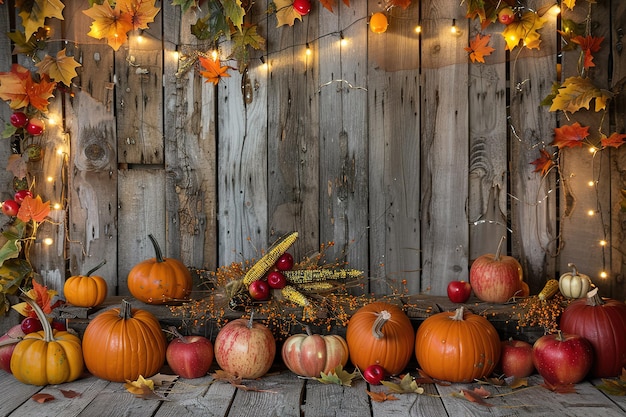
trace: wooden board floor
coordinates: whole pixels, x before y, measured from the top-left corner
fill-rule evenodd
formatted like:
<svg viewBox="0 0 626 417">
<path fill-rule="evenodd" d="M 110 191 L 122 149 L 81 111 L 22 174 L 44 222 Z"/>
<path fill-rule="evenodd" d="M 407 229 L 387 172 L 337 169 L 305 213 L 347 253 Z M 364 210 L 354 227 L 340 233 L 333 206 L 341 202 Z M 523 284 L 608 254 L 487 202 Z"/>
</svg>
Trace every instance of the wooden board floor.
<svg viewBox="0 0 626 417">
<path fill-rule="evenodd" d="M 424 394 L 396 394 L 397 399 L 380 402 L 371 401 L 366 390 L 390 392 L 385 386 L 370 386 L 360 378 L 349 387 L 323 384 L 317 381 L 299 378 L 291 372 L 276 370 L 256 381 L 245 381 L 246 385 L 257 390 L 244 390 L 222 381 L 214 381 L 211 376 L 191 380 L 177 379 L 165 395 L 166 400 L 138 398 L 126 391 L 122 383 L 113 383 L 88 375 L 74 382 L 51 386 L 39 387 L 22 384 L 6 373 L 0 370 L 0 416 L 23 417 L 84 416 L 93 417 L 147 416 L 164 417 L 202 416 L 255 417 L 271 416 L 284 417 L 356 417 L 421 416 L 428 417 L 457 416 L 535 416 L 610 417 L 626 415 L 626 397 L 607 396 L 595 386 L 602 381 L 584 382 L 576 385 L 576 393 L 557 394 L 541 386 L 542 380 L 537 374 L 531 377 L 527 388 L 520 388 L 513 391 L 509 388 L 477 384 L 455 384 L 448 386 L 423 384 Z M 492 394 L 485 400 L 490 406 L 473 403 L 461 395 L 462 389 L 473 390 L 482 386 Z M 31 398 L 38 393 L 47 393 L 55 398 L 51 401 L 40 403 Z M 64 396 L 62 390 L 76 393 L 68 397 Z"/>
</svg>

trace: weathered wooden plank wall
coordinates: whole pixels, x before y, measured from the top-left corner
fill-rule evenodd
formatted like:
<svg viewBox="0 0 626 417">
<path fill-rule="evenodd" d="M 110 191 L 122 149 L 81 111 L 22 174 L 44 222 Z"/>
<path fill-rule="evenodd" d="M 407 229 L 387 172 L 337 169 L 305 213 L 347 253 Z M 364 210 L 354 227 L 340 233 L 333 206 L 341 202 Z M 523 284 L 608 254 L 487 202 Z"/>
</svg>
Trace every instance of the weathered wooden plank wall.
<svg viewBox="0 0 626 417">
<path fill-rule="evenodd" d="M 99 272 L 108 279 L 111 294 L 127 294 L 126 275 L 134 264 L 154 254 L 146 235 L 153 233 L 168 256 L 180 258 L 191 267 L 208 269 L 257 256 L 279 236 L 295 229 L 301 233 L 294 250 L 297 258 L 316 252 L 321 244 L 333 241 L 327 261 L 344 260 L 368 273 L 371 291 L 382 294 L 405 287 L 411 293 L 444 294 L 448 281 L 467 278 L 469 265 L 479 254 L 493 252 L 502 233 L 508 236 L 508 251 L 520 259 L 533 293 L 573 261 L 608 294 L 624 298 L 624 214 L 619 210 L 625 181 L 623 149 L 603 150 L 592 158 L 587 149 L 569 149 L 564 153 L 561 176 L 554 171 L 542 180 L 530 164 L 552 141 L 554 128 L 569 121 L 539 105 L 557 79 L 557 64 L 562 65 L 561 81 L 576 72 L 579 51 L 559 53 L 557 16 L 547 13 L 540 50 L 505 51 L 500 26 L 489 27 L 495 51 L 484 64 L 471 64 L 464 48 L 480 29 L 476 22 L 465 19 L 465 7 L 455 0 L 415 1 L 406 9 L 387 9 L 376 0 L 346 5 L 338 1 L 332 14 L 315 1 L 312 12 L 290 26 L 276 27 L 276 16 L 266 13 L 269 2 L 254 2 L 246 18 L 257 23 L 267 42 L 265 51 L 254 51 L 246 71 L 233 72 L 216 87 L 203 81 L 196 66 L 185 65 L 197 52 L 209 52 L 212 45 L 195 39 L 189 28 L 199 17 L 193 9 L 184 14 L 168 2 L 156 2 L 161 11 L 148 30 L 133 34 L 117 52 L 88 36 L 90 21 L 81 2 L 66 2 L 64 21 L 52 22 L 56 31 L 49 49 L 54 52 L 65 47 L 82 65 L 71 92 L 57 95 L 51 107 L 64 121 L 56 128 L 49 128 L 44 138 L 46 162 L 30 166 L 37 175 L 37 192 L 59 205 L 47 232 L 56 237 L 53 247 L 36 246 L 36 266 L 48 284 L 60 290 L 65 276 L 85 272 L 105 257 L 109 263 Z M 609 88 L 624 76 L 623 35 L 626 7 L 618 0 L 592 4 L 593 36 L 605 36 L 602 52 L 595 57 L 594 81 Z M 624 132 L 624 95 L 613 101 L 610 116 L 603 119 L 602 132 Z M 367 25 L 370 14 L 386 9 L 391 24 L 384 34 L 371 33 Z M 19 25 L 12 0 L 0 6 L 2 28 Z M 14 60 L 7 39 L 1 38 L 0 70 L 6 71 Z M 564 10 L 562 18 L 584 20 L 588 4 L 581 0 L 574 11 Z M 224 63 L 235 66 L 227 43 L 221 43 L 218 51 Z M 552 1 L 528 0 L 528 8 L 549 10 Z M 2 172 L 3 196 L 10 196 L 12 176 Z M 461 33 L 455 37 L 448 32 L 454 18 Z M 6 121 L 10 112 L 3 104 L 0 115 Z M 9 141 L 3 143 L 1 156 L 9 153 Z M 601 270 L 609 271 L 607 279 L 598 278 Z M 589 111 L 589 123 L 600 118 Z M 421 35 L 413 30 L 421 23 Z"/>
</svg>

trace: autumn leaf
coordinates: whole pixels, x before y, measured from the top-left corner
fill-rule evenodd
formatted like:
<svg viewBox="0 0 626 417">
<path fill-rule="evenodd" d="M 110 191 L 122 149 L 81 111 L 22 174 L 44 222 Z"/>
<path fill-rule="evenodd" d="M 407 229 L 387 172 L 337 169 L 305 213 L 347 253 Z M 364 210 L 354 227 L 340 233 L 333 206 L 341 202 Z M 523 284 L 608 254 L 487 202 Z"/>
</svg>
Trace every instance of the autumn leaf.
<svg viewBox="0 0 626 417">
<path fill-rule="evenodd" d="M 60 301 L 58 301 L 53 304 L 52 302 L 55 296 L 58 294 L 56 290 L 48 289 L 48 287 L 40 284 L 33 278 L 32 283 L 33 288 L 23 294 L 35 301 L 45 314 L 51 314 L 53 309 L 59 305 Z M 29 304 L 25 302 L 21 302 L 14 305 L 11 307 L 25 317 L 37 317 L 35 311 L 31 308 Z"/>
<path fill-rule="evenodd" d="M 623 376 L 619 379 L 602 379 L 602 383 L 596 387 L 601 390 L 607 394 L 617 396 L 626 396 L 626 381 Z"/>
<path fill-rule="evenodd" d="M 563 0 L 563 4 L 566 5 L 571 11 L 575 6 L 576 0 Z"/>
<path fill-rule="evenodd" d="M 234 26 L 240 30 L 241 30 L 243 24 L 243 20 L 246 13 L 241 4 L 241 0 L 220 0 L 225 14 Z"/>
<path fill-rule="evenodd" d="M 61 0 L 35 0 L 33 1 L 24 1 L 19 3 L 20 11 L 19 15 L 22 19 L 22 23 L 25 29 L 25 38 L 30 38 L 32 34 L 45 25 L 45 19 L 54 17 L 60 20 L 64 20 L 62 13 L 65 6 Z"/>
<path fill-rule="evenodd" d="M 399 7 L 403 9 L 407 9 L 410 5 L 411 4 L 411 0 L 390 0 L 389 3 L 391 7 Z"/>
<path fill-rule="evenodd" d="M 154 392 L 154 384 L 152 380 L 145 379 L 141 374 L 136 381 L 128 381 L 124 384 L 124 388 L 136 397 L 146 399 L 155 398 L 155 397 L 160 399 L 158 395 Z"/>
<path fill-rule="evenodd" d="M 343 369 L 342 365 L 338 365 L 335 369 L 331 371 L 327 374 L 322 372 L 320 378 L 314 378 L 317 380 L 325 384 L 333 384 L 345 386 L 351 386 L 352 381 L 357 375 L 357 371 L 350 373 Z"/>
<path fill-rule="evenodd" d="M 82 65 L 75 61 L 73 57 L 66 56 L 66 48 L 57 53 L 56 58 L 51 57 L 50 55 L 46 55 L 43 60 L 36 64 L 39 69 L 38 73 L 42 75 L 44 74 L 48 75 L 51 79 L 64 84 L 69 87 L 73 78 L 77 76 L 76 68 Z"/>
<path fill-rule="evenodd" d="M 237 61 L 240 71 L 246 68 L 249 61 L 249 47 L 258 50 L 265 50 L 265 39 L 258 34 L 256 25 L 244 24 L 241 32 L 235 32 L 232 37 L 232 50 L 231 57 Z"/>
<path fill-rule="evenodd" d="M 19 31 L 7 33 L 7 37 L 13 42 L 14 47 L 12 53 L 14 55 L 22 54 L 28 56 L 33 56 L 39 48 L 37 41 L 37 39 L 33 36 L 27 39 L 26 38 L 24 33 Z"/>
<path fill-rule="evenodd" d="M 588 36 L 584 37 L 579 35 L 571 39 L 571 41 L 579 45 L 584 53 L 584 68 L 587 69 L 591 67 L 595 67 L 595 63 L 593 63 L 593 57 L 592 53 L 594 53 L 600 50 L 600 45 L 604 39 L 604 37 L 598 37 Z"/>
<path fill-rule="evenodd" d="M 424 388 L 418 385 L 417 381 L 408 373 L 402 377 L 399 383 L 395 383 L 390 381 L 381 381 L 381 384 L 388 388 L 393 392 L 398 393 L 414 393 L 421 394 L 424 392 Z"/>
<path fill-rule="evenodd" d="M 480 388 L 475 388 L 474 390 L 470 390 L 462 389 L 461 392 L 464 397 L 470 401 L 487 407 L 491 407 L 493 405 L 483 400 L 490 397 L 491 393 L 482 387 Z"/>
<path fill-rule="evenodd" d="M 132 16 L 128 13 L 124 13 L 120 6 L 121 2 L 118 2 L 115 9 L 112 9 L 108 1 L 104 1 L 103 4 L 95 4 L 90 8 L 82 12 L 94 20 L 90 27 L 90 31 L 87 35 L 96 39 L 106 39 L 108 44 L 117 52 L 120 46 L 126 42 L 128 32 L 133 29 Z"/>
<path fill-rule="evenodd" d="M 14 177 L 20 178 L 24 178 L 27 173 L 27 165 L 25 159 L 21 155 L 17 154 L 11 154 L 8 159 L 8 161 L 6 166 L 6 170 L 12 173 Z"/>
<path fill-rule="evenodd" d="M 508 387 L 514 390 L 518 388 L 527 387 L 528 387 L 528 379 L 526 378 L 522 378 L 514 377 L 514 376 L 510 378 L 507 378 L 506 382 Z"/>
<path fill-rule="evenodd" d="M 39 403 L 44 403 L 55 400 L 56 399 L 53 395 L 45 393 L 37 393 L 30 398 Z"/>
<path fill-rule="evenodd" d="M 35 197 L 26 196 L 22 203 L 21 202 L 20 208 L 17 214 L 17 218 L 21 220 L 26 223 L 32 220 L 39 223 L 43 221 L 48 215 L 50 211 L 50 201 L 43 202 L 39 195 Z"/>
<path fill-rule="evenodd" d="M 81 394 L 75 391 L 71 390 L 67 390 L 59 389 L 59 390 L 65 398 L 73 398 L 80 397 Z"/>
<path fill-rule="evenodd" d="M 284 25 L 293 26 L 296 19 L 302 21 L 302 15 L 300 14 L 294 9 L 292 0 L 275 0 L 277 24 L 276 27 L 279 27 Z"/>
<path fill-rule="evenodd" d="M 595 111 L 597 112 L 606 108 L 607 101 L 614 95 L 611 92 L 597 88 L 590 79 L 577 76 L 573 76 L 566 79 L 558 90 L 558 94 L 554 98 L 549 111 L 556 111 L 561 110 L 567 112 L 573 113 L 583 108 L 589 109 L 591 100 L 595 99 Z"/>
<path fill-rule="evenodd" d="M 478 33 L 475 38 L 470 41 L 470 46 L 463 48 L 468 52 L 470 52 L 469 56 L 472 62 L 476 62 L 476 61 L 484 63 L 485 62 L 484 57 L 490 55 L 495 49 L 487 44 L 490 42 L 491 35 L 487 35 L 482 37 Z"/>
<path fill-rule="evenodd" d="M 183 13 L 187 12 L 188 9 L 193 8 L 195 8 L 194 9 L 198 7 L 198 3 L 197 0 L 173 0 L 172 3 L 173 6 L 180 6 Z"/>
<path fill-rule="evenodd" d="M 120 9 L 124 13 L 129 14 L 133 30 L 140 29 L 148 29 L 148 24 L 153 22 L 160 9 L 155 7 L 155 0 L 118 0 L 116 4 L 116 9 Z"/>
<path fill-rule="evenodd" d="M 612 147 L 619 148 L 622 144 L 623 146 L 625 139 L 626 141 L 626 134 L 622 134 L 614 133 L 612 135 L 608 137 L 609 138 L 604 137 L 601 139 L 601 143 L 602 147 Z"/>
<path fill-rule="evenodd" d="M 537 12 L 527 11 L 517 20 L 507 25 L 502 34 L 505 40 L 507 50 L 513 50 L 521 41 L 526 48 L 531 49 L 539 49 L 540 41 L 540 35 L 537 31 L 542 28 L 547 21 L 547 19 L 538 15 Z"/>
<path fill-rule="evenodd" d="M 0 98 L 9 102 L 10 108 L 14 110 L 23 108 L 30 105 L 43 112 L 46 112 L 49 104 L 48 99 L 54 96 L 52 93 L 56 87 L 56 83 L 50 81 L 47 76 L 43 76 L 39 84 L 33 80 L 30 71 L 18 64 L 13 64 L 11 71 L 7 72 L 0 72 Z"/>
<path fill-rule="evenodd" d="M 540 175 L 543 176 L 547 174 L 552 166 L 554 166 L 554 162 L 552 157 L 545 149 L 541 149 L 540 152 L 541 156 L 532 162 L 530 163 L 536 166 L 533 172 L 540 172 Z"/>
<path fill-rule="evenodd" d="M 392 394 L 388 394 L 384 392 L 374 392 L 367 390 L 366 391 L 368 395 L 372 400 L 372 401 L 379 402 L 384 402 L 390 400 L 399 400 L 396 396 Z"/>
<path fill-rule="evenodd" d="M 229 66 L 221 66 L 219 59 L 214 60 L 211 58 L 207 58 L 200 56 L 198 58 L 201 64 L 205 71 L 200 71 L 200 74 L 207 79 L 206 82 L 211 82 L 216 86 L 223 77 L 231 77 L 227 72 L 230 68 Z"/>
<path fill-rule="evenodd" d="M 560 149 L 582 146 L 583 140 L 589 136 L 589 127 L 583 127 L 576 121 L 573 125 L 565 125 L 559 128 L 554 128 L 555 135 L 554 140 L 551 145 L 556 146 Z"/>
</svg>

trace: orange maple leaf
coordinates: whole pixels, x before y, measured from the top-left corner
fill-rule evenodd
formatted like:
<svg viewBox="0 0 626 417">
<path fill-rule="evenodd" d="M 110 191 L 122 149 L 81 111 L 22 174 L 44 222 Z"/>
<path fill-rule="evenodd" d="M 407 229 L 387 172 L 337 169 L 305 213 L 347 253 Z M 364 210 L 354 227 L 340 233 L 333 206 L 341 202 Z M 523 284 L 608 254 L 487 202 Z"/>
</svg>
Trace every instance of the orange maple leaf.
<svg viewBox="0 0 626 417">
<path fill-rule="evenodd" d="M 533 172 L 540 172 L 542 177 L 546 174 L 554 164 L 552 157 L 545 149 L 541 149 L 540 152 L 541 156 L 532 162 L 530 163 L 536 166 Z"/>
<path fill-rule="evenodd" d="M 604 37 L 598 37 L 588 36 L 584 37 L 579 35 L 571 39 L 571 41 L 579 45 L 584 53 L 584 68 L 587 69 L 596 65 L 593 62 L 593 57 L 592 53 L 594 53 L 600 50 L 600 45 L 604 39 Z"/>
<path fill-rule="evenodd" d="M 25 295 L 37 303 L 38 306 L 42 309 L 45 314 L 50 314 L 54 308 L 61 304 L 61 301 L 59 300 L 53 304 L 52 303 L 53 298 L 57 295 L 57 291 L 49 289 L 45 286 L 40 284 L 33 279 L 32 282 L 33 288 L 26 292 Z M 26 317 L 37 317 L 36 312 L 32 309 L 30 305 L 25 302 L 12 305 L 12 308 L 19 312 L 22 315 Z"/>
<path fill-rule="evenodd" d="M 573 147 L 582 146 L 583 140 L 589 136 L 589 127 L 583 127 L 577 122 L 572 125 L 567 125 L 554 129 L 555 135 L 553 143 L 550 145 L 557 146 L 559 149 L 567 147 Z"/>
<path fill-rule="evenodd" d="M 490 42 L 491 35 L 481 36 L 478 33 L 475 38 L 470 41 L 470 46 L 463 49 L 470 53 L 469 56 L 472 62 L 476 62 L 476 61 L 484 63 L 485 62 L 484 57 L 490 55 L 495 49 L 487 44 Z"/>
<path fill-rule="evenodd" d="M 13 64 L 11 71 L 7 72 L 0 72 L 0 98 L 8 102 L 11 109 L 19 109 L 31 105 L 40 111 L 47 112 L 48 102 L 49 98 L 53 97 L 52 93 L 56 86 L 56 82 L 51 82 L 47 76 L 42 76 L 41 81 L 38 83 L 33 80 L 30 71 L 24 67 L 18 64 Z"/>
<path fill-rule="evenodd" d="M 26 223 L 32 220 L 39 223 L 43 221 L 48 215 L 50 211 L 50 202 L 43 202 L 40 196 L 33 197 L 27 196 L 23 201 L 17 214 L 18 219 L 19 219 Z"/>
<path fill-rule="evenodd" d="M 626 134 L 622 134 L 614 133 L 612 135 L 607 138 L 605 137 L 601 139 L 601 143 L 602 147 L 613 147 L 617 148 L 624 144 L 624 143 L 626 139 Z"/>
<path fill-rule="evenodd" d="M 108 1 L 104 1 L 102 5 L 95 4 L 90 8 L 82 12 L 94 20 L 90 27 L 91 29 L 87 35 L 96 39 L 106 39 L 108 43 L 116 52 L 122 44 L 126 42 L 128 32 L 133 29 L 132 15 L 124 12 L 121 8 L 122 1 L 117 3 L 115 9 L 112 9 Z"/>
<path fill-rule="evenodd" d="M 219 59 L 214 60 L 210 58 L 199 56 L 199 60 L 202 66 L 206 71 L 200 71 L 200 74 L 207 79 L 206 82 L 211 82 L 216 86 L 223 77 L 231 77 L 227 72 L 230 68 L 229 66 L 222 66 Z"/>
<path fill-rule="evenodd" d="M 153 22 L 160 9 L 155 7 L 155 0 L 118 0 L 116 7 L 129 14 L 131 18 L 133 29 L 148 29 L 148 24 Z"/>
</svg>

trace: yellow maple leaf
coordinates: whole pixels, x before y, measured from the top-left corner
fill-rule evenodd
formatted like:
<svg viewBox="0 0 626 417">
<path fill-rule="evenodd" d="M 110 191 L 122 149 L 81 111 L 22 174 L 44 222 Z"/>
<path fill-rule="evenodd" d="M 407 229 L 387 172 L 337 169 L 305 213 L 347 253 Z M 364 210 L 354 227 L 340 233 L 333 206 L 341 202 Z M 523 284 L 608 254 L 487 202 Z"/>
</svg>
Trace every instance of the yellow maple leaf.
<svg viewBox="0 0 626 417">
<path fill-rule="evenodd" d="M 472 62 L 485 62 L 484 57 L 490 55 L 495 49 L 487 44 L 490 42 L 491 35 L 481 36 L 478 33 L 475 38 L 470 41 L 470 46 L 463 49 L 470 53 L 469 56 Z"/>
<path fill-rule="evenodd" d="M 117 8 L 130 15 L 133 29 L 148 29 L 148 24 L 153 22 L 160 9 L 155 7 L 155 0 L 118 0 L 116 7 Z"/>
<path fill-rule="evenodd" d="M 65 6 L 61 0 L 36 0 L 33 2 L 22 2 L 20 5 L 21 9 L 19 14 L 22 19 L 22 22 L 25 29 L 25 38 L 29 39 L 32 34 L 45 25 L 45 19 L 51 17 L 57 18 L 61 20 L 64 20 L 62 13 Z"/>
<path fill-rule="evenodd" d="M 36 64 L 39 69 L 38 74 L 47 74 L 54 81 L 61 82 L 67 86 L 70 86 L 72 79 L 77 76 L 76 68 L 82 66 L 77 62 L 75 61 L 73 57 L 66 56 L 66 48 L 57 53 L 56 58 L 51 57 L 50 55 L 46 55 L 43 60 Z"/>
<path fill-rule="evenodd" d="M 211 58 L 207 58 L 199 56 L 199 60 L 203 68 L 205 68 L 205 71 L 200 71 L 200 74 L 207 79 L 206 82 L 211 82 L 216 86 L 223 77 L 231 77 L 227 72 L 230 68 L 229 66 L 222 66 L 219 59 L 214 60 Z"/>
<path fill-rule="evenodd" d="M 563 0 L 563 4 L 565 4 L 570 10 L 574 8 L 575 6 L 576 0 Z"/>
<path fill-rule="evenodd" d="M 294 9 L 293 4 L 293 0 L 276 0 L 274 1 L 276 8 L 277 28 L 284 25 L 293 26 L 296 19 L 302 21 L 302 16 Z"/>
<path fill-rule="evenodd" d="M 595 98 L 595 112 L 606 109 L 607 102 L 612 96 L 611 92 L 597 88 L 589 78 L 585 78 L 578 76 L 573 76 L 567 78 L 559 88 L 558 93 L 554 98 L 549 111 L 556 111 L 561 110 L 567 112 L 573 113 L 583 108 L 589 109 L 591 100 Z"/>
<path fill-rule="evenodd" d="M 82 12 L 94 20 L 87 35 L 96 39 L 106 39 L 108 44 L 117 52 L 120 46 L 126 42 L 128 32 L 133 29 L 132 16 L 128 13 L 123 12 L 118 2 L 115 9 L 112 9 L 108 1 L 104 1 L 102 5 L 95 4 L 90 8 Z"/>
<path fill-rule="evenodd" d="M 531 49 L 539 49 L 540 39 L 540 35 L 537 31 L 542 28 L 547 21 L 547 19 L 538 15 L 538 13 L 531 11 L 527 11 L 517 20 L 507 25 L 502 34 L 505 40 L 507 50 L 512 50 L 522 42 L 525 47 Z"/>
</svg>

